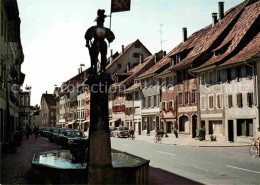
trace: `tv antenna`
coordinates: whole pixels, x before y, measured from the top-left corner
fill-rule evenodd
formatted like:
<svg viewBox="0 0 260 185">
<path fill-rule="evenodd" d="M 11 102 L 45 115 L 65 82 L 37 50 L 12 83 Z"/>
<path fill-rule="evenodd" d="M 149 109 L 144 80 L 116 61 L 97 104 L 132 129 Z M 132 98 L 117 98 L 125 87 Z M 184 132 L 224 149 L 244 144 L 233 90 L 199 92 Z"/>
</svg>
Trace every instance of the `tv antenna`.
<svg viewBox="0 0 260 185">
<path fill-rule="evenodd" d="M 166 40 L 162 40 L 162 35 L 163 31 L 162 30 L 163 24 L 160 24 L 160 31 L 158 31 L 160 34 L 160 39 L 161 49 L 162 51 L 162 46 L 163 42 L 167 41 Z"/>
</svg>

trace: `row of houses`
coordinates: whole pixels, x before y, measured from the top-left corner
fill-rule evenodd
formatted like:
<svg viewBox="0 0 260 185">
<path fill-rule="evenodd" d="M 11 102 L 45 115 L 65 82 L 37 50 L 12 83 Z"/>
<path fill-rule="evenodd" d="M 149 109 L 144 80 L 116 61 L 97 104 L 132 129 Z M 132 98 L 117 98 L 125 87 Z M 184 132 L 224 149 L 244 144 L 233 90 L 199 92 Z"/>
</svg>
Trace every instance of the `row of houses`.
<svg viewBox="0 0 260 185">
<path fill-rule="evenodd" d="M 25 127 L 29 123 L 30 107 L 30 94 L 29 90 L 22 91 L 21 88 L 25 78 L 25 74 L 21 72 L 22 63 L 24 62 L 24 56 L 23 49 L 20 36 L 20 25 L 21 21 L 19 15 L 19 9 L 16 0 L 0 0 L 0 143 L 1 151 L 8 150 L 8 146 L 12 143 L 12 137 L 19 127 Z"/>
<path fill-rule="evenodd" d="M 110 56 L 107 60 L 107 71 L 112 77 L 115 83 L 111 85 L 109 93 L 109 104 L 110 126 L 119 126 L 134 127 L 137 134 L 150 135 L 154 133 L 157 126 L 168 133 L 172 132 L 173 126 L 177 129 L 179 134 L 183 137 L 195 138 L 197 128 L 205 128 L 207 140 L 212 134 L 220 141 L 229 141 L 242 142 L 258 135 L 257 128 L 259 124 L 259 85 L 260 27 L 260 0 L 246 0 L 240 4 L 224 12 L 224 2 L 219 2 L 218 13 L 212 13 L 212 24 L 207 26 L 187 37 L 187 28 L 183 28 L 182 32 L 183 42 L 166 54 L 163 50 L 153 54 L 138 40 L 126 46 L 122 46 L 122 51 L 114 54 L 112 50 Z M 69 80 L 63 83 L 61 88 L 56 88 L 53 96 L 56 101 L 56 124 L 62 126 L 71 126 L 87 130 L 89 121 L 90 96 L 89 89 L 83 87 L 88 75 L 87 69 Z M 76 87 L 76 91 L 72 89 Z"/>
</svg>

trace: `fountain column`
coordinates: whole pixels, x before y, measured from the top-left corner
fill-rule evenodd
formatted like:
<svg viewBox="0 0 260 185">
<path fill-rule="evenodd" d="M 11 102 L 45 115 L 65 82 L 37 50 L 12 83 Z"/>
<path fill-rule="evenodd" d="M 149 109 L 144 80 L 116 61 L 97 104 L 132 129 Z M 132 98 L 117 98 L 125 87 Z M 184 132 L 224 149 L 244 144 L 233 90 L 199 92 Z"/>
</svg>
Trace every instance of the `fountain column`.
<svg viewBox="0 0 260 185">
<path fill-rule="evenodd" d="M 89 147 L 87 157 L 88 184 L 113 184 L 112 162 L 111 157 L 111 147 L 109 127 L 109 120 L 108 97 L 108 88 L 113 82 L 111 78 L 108 74 L 103 73 L 99 75 L 97 74 L 91 74 L 86 82 L 89 86 L 91 92 L 90 101 L 90 115 L 89 142 Z"/>
</svg>

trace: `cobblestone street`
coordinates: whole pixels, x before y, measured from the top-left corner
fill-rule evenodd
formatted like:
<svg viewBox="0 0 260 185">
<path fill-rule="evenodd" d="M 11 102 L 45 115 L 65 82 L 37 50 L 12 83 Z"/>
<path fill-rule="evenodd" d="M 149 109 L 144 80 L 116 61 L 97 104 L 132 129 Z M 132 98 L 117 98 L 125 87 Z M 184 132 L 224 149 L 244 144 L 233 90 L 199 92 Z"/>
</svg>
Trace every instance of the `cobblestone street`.
<svg viewBox="0 0 260 185">
<path fill-rule="evenodd" d="M 16 153 L 12 154 L 3 154 L 1 157 L 1 184 L 29 184 L 29 173 L 31 169 L 31 161 L 33 157 L 34 153 L 46 151 L 51 150 L 60 149 L 60 147 L 55 144 L 49 142 L 47 138 L 39 137 L 41 138 L 34 139 L 31 135 L 30 139 L 28 139 L 24 138 L 20 147 L 18 147 Z"/>
</svg>

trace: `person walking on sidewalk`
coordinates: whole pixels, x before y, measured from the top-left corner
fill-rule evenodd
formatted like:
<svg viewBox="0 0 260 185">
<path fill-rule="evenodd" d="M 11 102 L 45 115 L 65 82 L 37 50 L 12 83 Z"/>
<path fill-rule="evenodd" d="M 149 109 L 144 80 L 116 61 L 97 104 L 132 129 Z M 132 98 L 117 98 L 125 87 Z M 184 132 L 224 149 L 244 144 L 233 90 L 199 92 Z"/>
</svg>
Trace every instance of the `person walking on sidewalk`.
<svg viewBox="0 0 260 185">
<path fill-rule="evenodd" d="M 27 123 L 26 130 L 26 136 L 28 140 L 31 133 L 31 129 L 29 125 Z"/>
<path fill-rule="evenodd" d="M 174 122 L 173 126 L 172 130 L 173 128 L 173 132 L 176 138 L 178 138 L 177 126 L 176 122 Z"/>
</svg>

